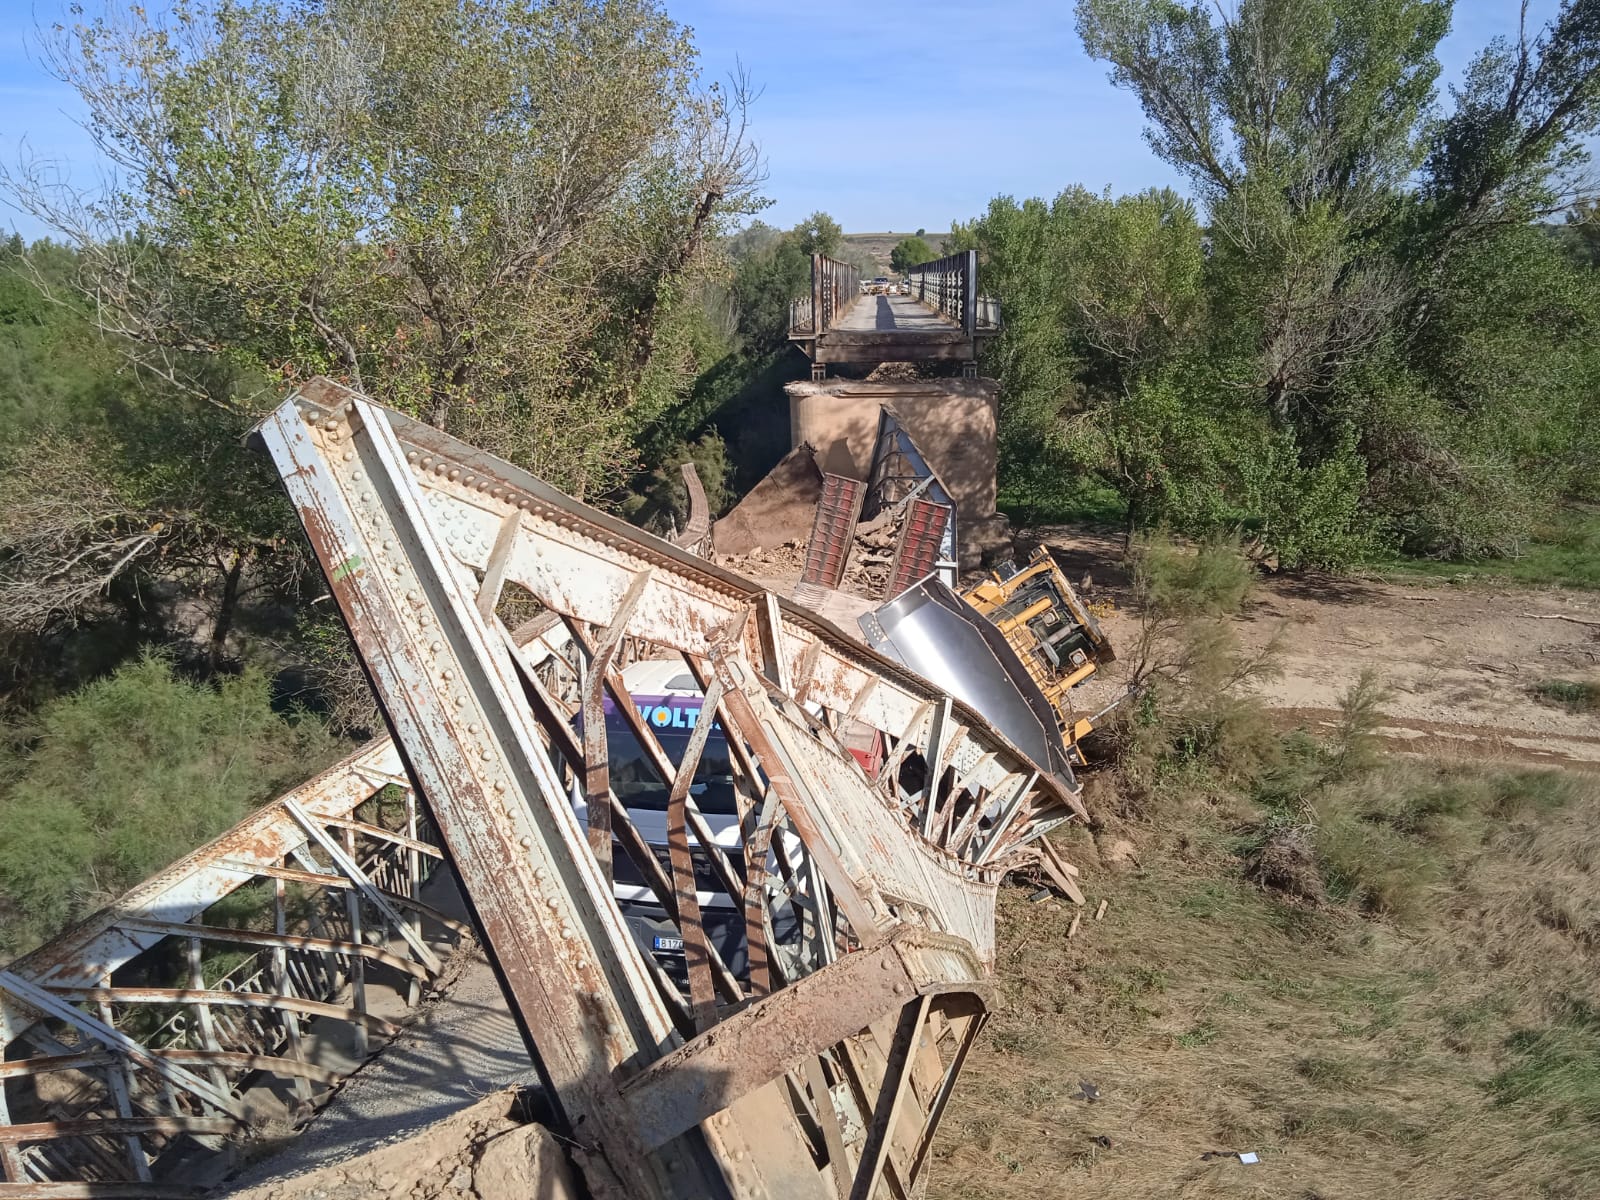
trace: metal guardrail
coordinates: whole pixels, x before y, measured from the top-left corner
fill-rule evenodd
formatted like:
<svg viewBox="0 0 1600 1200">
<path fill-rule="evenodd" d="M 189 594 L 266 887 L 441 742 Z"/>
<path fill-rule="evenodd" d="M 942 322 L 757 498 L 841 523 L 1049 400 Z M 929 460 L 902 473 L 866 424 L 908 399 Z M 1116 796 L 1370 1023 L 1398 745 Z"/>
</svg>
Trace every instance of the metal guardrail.
<svg viewBox="0 0 1600 1200">
<path fill-rule="evenodd" d="M 599 1197 L 839 1200 L 918 1195 L 937 1123 L 989 1005 L 998 879 L 1051 826 L 1083 812 L 1072 784 L 1029 759 L 976 712 L 792 602 L 562 495 L 520 470 L 327 381 L 313 381 L 260 427 L 354 636 L 411 774 L 420 784 L 559 1117 L 577 1146 L 591 1192 Z M 699 684 L 704 718 L 675 762 L 627 694 L 614 656 L 626 642 L 678 659 Z M 602 711 L 607 694 L 667 791 L 664 863 L 612 785 Z M 613 867 L 626 859 L 683 945 L 685 978 L 672 978 L 630 935 L 613 886 Z M 565 625 L 576 655 L 547 671 L 527 660 L 495 613 L 502 590 L 517 585 Z M 714 723 L 724 741 L 736 809 L 717 840 L 689 785 Z M 725 960 L 703 923 L 706 902 L 744 916 L 740 956 Z"/>
<path fill-rule="evenodd" d="M 997 299 L 978 295 L 978 271 L 977 252 L 968 250 L 911 267 L 905 272 L 912 296 L 933 307 L 960 325 L 969 336 L 997 332 L 1000 326 L 1000 307 Z"/>
<path fill-rule="evenodd" d="M 820 254 L 812 255 L 810 294 L 792 300 L 790 304 L 790 337 L 818 338 L 829 331 L 860 296 L 860 274 L 858 269 L 850 264 Z"/>
</svg>

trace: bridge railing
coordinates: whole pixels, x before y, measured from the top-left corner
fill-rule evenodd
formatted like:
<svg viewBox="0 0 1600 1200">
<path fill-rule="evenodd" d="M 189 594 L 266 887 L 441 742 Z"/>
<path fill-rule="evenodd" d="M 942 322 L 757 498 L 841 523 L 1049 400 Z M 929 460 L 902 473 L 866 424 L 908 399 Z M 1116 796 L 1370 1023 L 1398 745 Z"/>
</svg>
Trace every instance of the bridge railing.
<svg viewBox="0 0 1600 1200">
<path fill-rule="evenodd" d="M 908 268 L 906 273 L 911 295 L 935 308 L 955 322 L 970 336 L 999 331 L 1000 323 L 1000 306 L 996 298 L 978 295 L 978 268 L 976 251 L 968 250 Z"/>
<path fill-rule="evenodd" d="M 820 254 L 812 255 L 811 287 L 809 293 L 790 301 L 790 336 L 818 337 L 830 330 L 860 294 L 860 271 L 852 265 Z"/>
</svg>

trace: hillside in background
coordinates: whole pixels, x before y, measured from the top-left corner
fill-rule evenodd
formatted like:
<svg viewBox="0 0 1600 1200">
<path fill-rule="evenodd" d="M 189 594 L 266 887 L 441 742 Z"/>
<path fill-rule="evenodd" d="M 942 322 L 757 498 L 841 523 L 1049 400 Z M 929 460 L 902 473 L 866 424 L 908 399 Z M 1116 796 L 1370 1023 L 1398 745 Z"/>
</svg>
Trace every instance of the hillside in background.
<svg viewBox="0 0 1600 1200">
<path fill-rule="evenodd" d="M 895 245 L 905 238 L 918 236 L 918 231 L 914 229 L 900 232 L 877 232 L 845 233 L 842 238 L 848 251 L 869 256 L 876 262 L 878 273 L 890 274 L 889 259 Z M 922 230 L 921 235 L 936 251 L 940 250 L 942 239 L 946 233 L 945 229 L 930 227 Z M 853 259 L 854 255 L 847 253 L 846 257 Z"/>
</svg>

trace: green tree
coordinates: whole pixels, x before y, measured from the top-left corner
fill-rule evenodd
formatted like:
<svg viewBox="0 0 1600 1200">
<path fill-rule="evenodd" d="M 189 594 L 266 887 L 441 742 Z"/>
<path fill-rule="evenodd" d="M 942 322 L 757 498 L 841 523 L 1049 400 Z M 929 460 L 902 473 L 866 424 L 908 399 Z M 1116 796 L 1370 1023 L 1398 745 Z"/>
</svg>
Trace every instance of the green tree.
<svg viewBox="0 0 1600 1200">
<path fill-rule="evenodd" d="M 912 267 L 932 260 L 936 257 L 930 245 L 919 235 L 903 239 L 891 250 L 890 265 L 894 271 L 904 273 Z"/>
<path fill-rule="evenodd" d="M 1510 550 L 1536 507 L 1585 443 L 1571 400 L 1593 386 L 1592 366 L 1581 348 L 1595 329 L 1552 242 L 1526 222 L 1571 200 L 1572 171 L 1587 158 L 1580 139 L 1597 125 L 1600 23 L 1593 0 L 1568 0 L 1538 36 L 1491 44 L 1474 62 L 1447 118 L 1433 118 L 1436 48 L 1449 23 L 1447 0 L 1250 0 L 1225 8 L 1147 0 L 1080 0 L 1077 18 L 1087 51 L 1111 64 L 1113 81 L 1139 96 L 1155 150 L 1187 176 L 1205 205 L 1209 255 L 1202 274 L 1205 319 L 1182 367 L 1110 373 L 1128 398 L 1119 415 L 1149 415 L 1119 429 L 1118 456 L 1146 464 L 1121 485 L 1134 508 L 1188 522 L 1231 520 L 1262 532 L 1285 561 L 1339 562 L 1381 533 L 1418 552 Z M 1223 474 L 1203 496 L 1177 484 L 1172 465 L 1207 478 L 1209 461 Z M 1483 394 L 1479 380 L 1513 383 L 1526 402 L 1516 407 Z M 1107 374 L 1099 355 L 1089 355 L 1073 372 L 1080 387 Z M 1467 317 L 1492 311 L 1505 340 Z M 1231 412 L 1227 437 L 1210 439 L 1204 429 Z M 1101 315 L 1098 351 L 1114 348 L 1102 335 L 1116 305 Z M 1492 279 L 1496 254 L 1514 269 Z M 1210 445 L 1220 457 L 1195 461 L 1192 453 Z"/>
<path fill-rule="evenodd" d="M 41 942 L 231 825 L 332 757 L 335 748 L 314 719 L 286 720 L 272 712 L 266 678 L 251 671 L 212 688 L 181 679 L 160 657 L 146 657 L 42 709 L 34 720 L 7 729 L 9 745 L 0 757 L 0 822 L 7 834 L 0 842 L 0 953 L 15 955 Z"/>
<path fill-rule="evenodd" d="M 1516 43 L 1497 37 L 1470 63 L 1463 86 L 1453 89 L 1454 111 L 1433 129 L 1423 195 L 1433 208 L 1431 256 L 1439 254 L 1439 244 L 1506 221 L 1525 221 L 1564 210 L 1574 199 L 1586 199 L 1583 169 L 1591 158 L 1583 140 L 1600 123 L 1600 6 L 1592 0 L 1564 0 L 1555 19 L 1531 36 L 1526 26 L 1526 8 Z"/>
<path fill-rule="evenodd" d="M 183 0 L 160 20 L 138 7 L 61 30 L 50 61 L 85 101 L 98 146 L 130 184 L 83 205 L 40 170 L 11 175 L 13 196 L 80 245 L 87 283 L 110 329 L 143 349 L 139 361 L 164 370 L 174 347 L 224 355 L 285 382 L 323 371 L 517 461 L 580 495 L 608 486 L 631 463 L 631 433 L 684 396 L 694 365 L 662 346 L 692 278 L 710 264 L 709 245 L 727 219 L 753 208 L 760 164 L 744 133 L 744 87 L 698 86 L 691 38 L 650 0 L 421 0 L 332 0 L 300 5 L 281 0 Z"/>
<path fill-rule="evenodd" d="M 790 301 L 809 293 L 812 254 L 820 254 L 837 258 L 846 251 L 840 226 L 828 213 L 816 211 L 788 231 L 771 239 L 766 239 L 760 249 L 750 251 L 738 260 L 731 289 L 738 313 L 737 326 L 747 348 L 763 353 L 787 344 Z"/>
<path fill-rule="evenodd" d="M 839 257 L 843 244 L 843 232 L 841 227 L 828 213 L 817 211 L 795 226 L 791 233 L 800 252 L 807 256 L 818 254 L 830 257 Z"/>
<path fill-rule="evenodd" d="M 297 523 L 264 461 L 241 444 L 248 422 L 235 402 L 240 378 L 220 362 L 184 363 L 202 397 L 129 372 L 116 347 L 95 330 L 86 307 L 66 286 L 82 260 L 66 248 L 39 243 L 9 271 L 0 263 L 0 640 L 11 644 L 14 670 L 29 694 L 54 674 L 40 656 L 39 639 L 84 622 L 120 621 L 127 639 L 154 638 L 163 599 L 181 597 L 191 614 L 208 613 L 205 659 L 213 671 L 222 664 L 243 593 L 252 586 L 290 586 L 302 566 Z"/>
</svg>

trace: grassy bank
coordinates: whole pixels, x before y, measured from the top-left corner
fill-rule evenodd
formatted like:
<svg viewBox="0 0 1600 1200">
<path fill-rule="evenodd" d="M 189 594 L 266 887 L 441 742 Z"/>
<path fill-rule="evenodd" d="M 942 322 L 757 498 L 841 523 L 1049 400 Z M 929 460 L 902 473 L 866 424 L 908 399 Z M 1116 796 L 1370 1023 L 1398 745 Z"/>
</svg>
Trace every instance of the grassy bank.
<svg viewBox="0 0 1600 1200">
<path fill-rule="evenodd" d="M 1067 905 L 1028 903 L 1016 888 L 1002 896 L 999 1009 L 952 1105 L 931 1195 L 968 1198 L 1046 1195 L 1368 1197 L 1395 1190 L 1408 1197 L 1587 1197 L 1600 1193 L 1600 1030 L 1591 954 L 1599 929 L 1600 798 L 1589 781 L 1553 773 L 1495 773 L 1435 762 L 1380 765 L 1341 807 L 1346 826 L 1330 839 L 1325 867 L 1339 886 L 1319 904 L 1278 894 L 1247 879 L 1259 819 L 1268 814 L 1203 804 L 1160 825 L 1129 826 L 1139 862 L 1090 870 L 1090 910 L 1104 897 L 1108 913 L 1069 941 Z M 1082 832 L 1063 849 L 1092 867 L 1096 848 Z M 1212 1151 L 1260 1153 L 1260 1165 L 1202 1156 Z M 1096 1084 L 1101 1100 L 1081 1100 L 1080 1080 Z"/>
<path fill-rule="evenodd" d="M 1588 507 L 1571 507 L 1559 510 L 1533 530 L 1523 554 L 1515 557 L 1467 561 L 1404 559 L 1372 564 L 1373 568 L 1385 574 L 1463 582 L 1478 580 L 1498 580 L 1538 586 L 1555 586 L 1590 589 L 1600 588 L 1600 510 Z"/>
<path fill-rule="evenodd" d="M 997 1008 L 948 1114 L 930 1195 L 967 1200 L 1069 1195 L 1357 1200 L 1389 1194 L 1428 1200 L 1497 1196 L 1573 1200 L 1600 1195 L 1600 994 L 1593 962 L 1600 935 L 1600 778 L 1590 774 L 1386 755 L 1377 736 L 1388 694 L 1370 675 L 1352 689 L 1329 733 L 1280 732 L 1255 698 L 1254 683 L 1276 672 L 1270 651 L 1243 652 L 1228 617 L 1247 600 L 1250 572 L 1235 552 L 1215 546 L 1184 554 L 1150 543 L 1136 557 L 1133 606 L 1141 631 L 1118 651 L 1142 691 L 1104 742 L 1086 797 L 1095 825 L 1060 837 L 1063 854 L 1083 867 L 1088 904 L 1076 937 L 1067 938 L 1075 909 L 1059 900 L 1029 903 L 1030 888 L 1005 888 L 1000 899 Z"/>
</svg>

